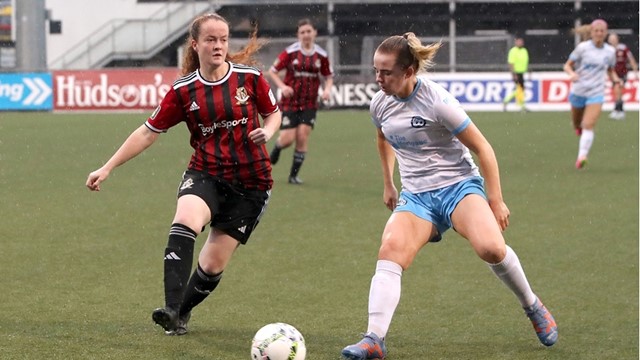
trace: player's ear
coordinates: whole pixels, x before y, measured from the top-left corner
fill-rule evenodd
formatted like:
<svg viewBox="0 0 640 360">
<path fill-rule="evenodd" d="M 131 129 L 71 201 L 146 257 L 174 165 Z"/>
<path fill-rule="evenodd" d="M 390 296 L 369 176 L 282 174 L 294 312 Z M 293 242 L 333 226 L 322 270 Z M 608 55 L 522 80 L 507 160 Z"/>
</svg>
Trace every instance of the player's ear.
<svg viewBox="0 0 640 360">
<path fill-rule="evenodd" d="M 405 78 L 408 78 L 406 79 L 413 77 L 415 75 L 415 71 L 413 67 L 411 66 L 409 66 L 405 71 Z"/>
</svg>

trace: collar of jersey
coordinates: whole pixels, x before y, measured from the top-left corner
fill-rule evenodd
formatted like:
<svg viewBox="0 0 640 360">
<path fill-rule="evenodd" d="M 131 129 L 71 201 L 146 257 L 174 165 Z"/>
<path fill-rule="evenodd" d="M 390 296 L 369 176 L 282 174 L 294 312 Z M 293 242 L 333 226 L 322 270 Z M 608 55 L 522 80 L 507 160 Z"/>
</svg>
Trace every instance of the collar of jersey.
<svg viewBox="0 0 640 360">
<path fill-rule="evenodd" d="M 213 82 L 205 79 L 202 75 L 201 75 L 199 67 L 197 70 L 197 75 L 200 81 L 205 84 L 210 85 L 217 85 L 222 83 L 226 81 L 230 76 L 233 71 L 234 66 L 232 62 L 227 61 L 228 65 L 229 63 L 229 68 L 226 74 L 220 80 L 214 81 Z"/>
<path fill-rule="evenodd" d="M 409 96 L 405 98 L 401 98 L 395 95 L 393 95 L 393 98 L 398 101 L 401 102 L 407 102 L 413 99 L 418 90 L 422 83 L 422 81 L 418 76 L 416 85 L 413 90 Z"/>
</svg>

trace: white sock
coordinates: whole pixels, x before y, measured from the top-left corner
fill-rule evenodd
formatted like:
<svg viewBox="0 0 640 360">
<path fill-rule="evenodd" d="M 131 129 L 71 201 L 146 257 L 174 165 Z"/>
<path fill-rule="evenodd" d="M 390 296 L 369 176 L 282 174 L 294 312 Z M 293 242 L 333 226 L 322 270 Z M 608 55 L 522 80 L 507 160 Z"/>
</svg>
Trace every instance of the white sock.
<svg viewBox="0 0 640 360">
<path fill-rule="evenodd" d="M 498 278 L 514 293 L 521 303 L 523 307 L 528 307 L 534 304 L 536 297 L 531 288 L 527 280 L 523 269 L 515 252 L 508 246 L 506 246 L 506 256 L 500 263 L 494 264 L 488 264 L 491 269 Z"/>
<path fill-rule="evenodd" d="M 579 143 L 579 150 L 578 157 L 587 157 L 589 153 L 591 147 L 593 143 L 594 137 L 594 131 L 591 129 L 583 129 L 582 132 Z"/>
<path fill-rule="evenodd" d="M 369 311 L 369 318 L 367 332 L 374 332 L 379 338 L 384 338 L 388 330 L 394 313 L 400 299 L 401 289 L 401 278 L 403 269 L 400 265 L 394 262 L 385 260 L 377 260 L 376 271 L 371 282 L 368 311 Z"/>
</svg>

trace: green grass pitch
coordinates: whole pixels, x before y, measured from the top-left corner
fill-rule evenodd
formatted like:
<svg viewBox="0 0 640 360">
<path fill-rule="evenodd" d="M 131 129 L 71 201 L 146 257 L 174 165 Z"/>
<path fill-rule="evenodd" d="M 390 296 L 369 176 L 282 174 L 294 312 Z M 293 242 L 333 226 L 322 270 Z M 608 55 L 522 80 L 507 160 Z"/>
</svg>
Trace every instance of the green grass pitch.
<svg viewBox="0 0 640 360">
<path fill-rule="evenodd" d="M 366 328 L 367 299 L 381 232 L 389 213 L 382 204 L 380 167 L 375 146 L 375 131 L 366 111 L 322 111 L 311 139 L 310 149 L 300 175 L 306 183 L 297 187 L 286 183 L 292 152 L 286 149 L 274 169 L 275 185 L 268 211 L 247 246 L 241 247 L 233 258 L 217 291 L 194 311 L 188 336 L 167 338 L 150 320 L 151 310 L 163 304 L 162 257 L 175 207 L 175 191 L 191 152 L 184 127 L 173 129 L 143 154 L 116 170 L 97 194 L 84 187 L 87 174 L 102 164 L 145 118 L 145 114 L 90 114 L 0 113 L 0 270 L 0 359 L 249 359 L 252 334 L 267 322 L 290 322 L 306 336 L 309 360 L 338 359 L 341 348 L 356 341 Z M 469 114 L 495 148 L 500 165 L 504 197 L 511 211 L 511 225 L 504 236 L 520 257 L 531 284 L 557 319 L 561 339 L 552 349 L 541 346 L 514 296 L 498 281 L 461 237 L 449 230 L 441 243 L 427 245 L 403 277 L 403 295 L 387 338 L 389 360 L 422 359 L 638 359 L 638 112 L 627 113 L 627 121 L 611 121 L 602 113 L 588 165 L 582 172 L 574 169 L 578 140 L 571 128 L 567 111 L 528 113 L 473 113 Z M 196 245 L 199 250 L 204 238 L 201 234 Z"/>
</svg>

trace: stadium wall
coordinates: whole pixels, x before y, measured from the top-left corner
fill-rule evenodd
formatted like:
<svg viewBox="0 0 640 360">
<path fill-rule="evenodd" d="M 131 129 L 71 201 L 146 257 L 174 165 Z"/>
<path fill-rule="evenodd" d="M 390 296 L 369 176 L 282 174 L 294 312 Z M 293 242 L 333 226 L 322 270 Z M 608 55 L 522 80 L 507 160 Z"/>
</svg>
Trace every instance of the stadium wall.
<svg viewBox="0 0 640 360">
<path fill-rule="evenodd" d="M 133 69 L 112 69 L 73 71 L 55 71 L 48 73 L 0 74 L 0 110 L 20 111 L 24 110 L 61 111 L 110 111 L 137 112 L 152 111 L 160 102 L 178 76 L 177 68 L 137 68 Z M 485 73 L 429 73 L 429 78 L 447 88 L 461 103 L 464 108 L 470 111 L 501 111 L 503 95 L 514 90 L 514 84 L 508 73 L 500 72 Z M 526 82 L 527 107 L 534 111 L 566 111 L 570 109 L 567 99 L 570 89 L 570 82 L 563 72 L 536 72 Z M 378 87 L 371 76 L 336 76 L 330 100 L 322 105 L 326 109 L 355 108 L 367 108 Z M 639 110 L 638 79 L 634 77 L 625 84 L 625 106 L 627 110 Z M 611 110 L 613 106 L 610 83 L 606 91 L 604 110 Z M 514 104 L 512 110 L 517 110 Z"/>
</svg>

